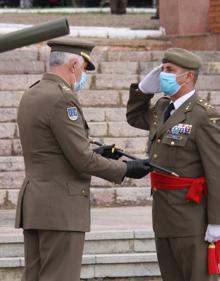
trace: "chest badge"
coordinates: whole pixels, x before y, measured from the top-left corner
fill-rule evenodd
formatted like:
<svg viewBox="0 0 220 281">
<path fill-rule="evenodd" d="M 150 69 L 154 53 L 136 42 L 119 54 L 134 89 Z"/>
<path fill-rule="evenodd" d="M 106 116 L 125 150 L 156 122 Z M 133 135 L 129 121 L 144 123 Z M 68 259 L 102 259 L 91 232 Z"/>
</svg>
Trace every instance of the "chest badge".
<svg viewBox="0 0 220 281">
<path fill-rule="evenodd" d="M 170 138 L 177 138 L 177 140 L 179 136 L 184 135 L 188 135 L 190 134 L 192 129 L 192 125 L 188 124 L 185 124 L 179 123 L 168 130 L 167 133 Z"/>
<path fill-rule="evenodd" d="M 67 108 L 67 110 L 68 118 L 73 121 L 77 120 L 78 118 L 78 111 L 76 107 L 71 107 Z"/>
</svg>

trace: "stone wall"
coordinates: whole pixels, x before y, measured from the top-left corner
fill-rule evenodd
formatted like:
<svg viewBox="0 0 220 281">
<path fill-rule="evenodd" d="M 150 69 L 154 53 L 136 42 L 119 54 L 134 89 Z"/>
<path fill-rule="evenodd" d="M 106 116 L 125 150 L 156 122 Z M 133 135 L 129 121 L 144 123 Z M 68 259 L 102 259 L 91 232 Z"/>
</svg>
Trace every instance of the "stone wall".
<svg viewBox="0 0 220 281">
<path fill-rule="evenodd" d="M 209 14 L 209 27 L 211 32 L 220 34 L 220 0 L 210 0 Z"/>
<path fill-rule="evenodd" d="M 103 143 L 108 144 L 114 143 L 129 153 L 142 158 L 146 157 L 145 151 L 148 133 L 144 131 L 133 128 L 127 124 L 125 115 L 128 96 L 129 83 L 140 81 L 144 75 L 154 67 L 160 64 L 164 51 L 146 51 L 139 49 L 118 47 L 100 46 L 96 48 L 93 56 L 97 66 L 97 71 L 89 75 L 89 80 L 86 89 L 78 95 L 90 126 L 92 138 L 96 139 Z M 47 69 L 48 48 L 43 45 L 39 45 L 9 52 L 0 55 L 0 208 L 15 208 L 19 189 L 24 177 L 24 166 L 18 130 L 16 122 L 17 108 L 21 97 L 25 89 L 41 77 L 42 73 Z M 150 196 L 149 179 L 133 180 L 127 179 L 119 186 L 95 177 L 92 180 L 92 193 L 91 200 L 93 205 L 100 206 L 133 205 L 143 205 L 150 202 Z M 204 64 L 197 87 L 201 96 L 207 99 L 216 106 L 220 107 L 220 97 L 219 93 L 220 85 L 220 52 L 196 52 L 203 58 Z"/>
</svg>

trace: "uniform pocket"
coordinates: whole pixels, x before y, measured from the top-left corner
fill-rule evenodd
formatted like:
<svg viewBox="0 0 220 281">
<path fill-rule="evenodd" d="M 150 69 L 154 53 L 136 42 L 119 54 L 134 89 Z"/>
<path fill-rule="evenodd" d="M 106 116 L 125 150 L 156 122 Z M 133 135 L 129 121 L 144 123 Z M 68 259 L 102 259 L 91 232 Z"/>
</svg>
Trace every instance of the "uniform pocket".
<svg viewBox="0 0 220 281">
<path fill-rule="evenodd" d="M 169 137 L 169 135 L 165 135 L 162 140 L 162 143 L 165 144 L 166 144 L 172 147 L 184 147 L 186 145 L 188 138 L 189 137 L 183 136 L 178 136 L 178 138 L 173 137 Z"/>
<path fill-rule="evenodd" d="M 68 194 L 71 196 L 78 196 L 89 197 L 90 193 L 89 188 L 81 187 L 74 185 L 74 183 L 67 183 Z"/>
<path fill-rule="evenodd" d="M 172 167 L 181 167 L 185 165 L 185 163 L 184 159 L 179 159 L 179 157 L 178 155 L 180 151 L 185 150 L 185 146 L 187 145 L 188 137 L 186 136 L 179 136 L 179 138 L 177 139 L 172 137 L 172 138 L 167 135 L 163 136 L 163 137 L 161 142 L 165 151 L 165 156 L 167 166 Z"/>
</svg>

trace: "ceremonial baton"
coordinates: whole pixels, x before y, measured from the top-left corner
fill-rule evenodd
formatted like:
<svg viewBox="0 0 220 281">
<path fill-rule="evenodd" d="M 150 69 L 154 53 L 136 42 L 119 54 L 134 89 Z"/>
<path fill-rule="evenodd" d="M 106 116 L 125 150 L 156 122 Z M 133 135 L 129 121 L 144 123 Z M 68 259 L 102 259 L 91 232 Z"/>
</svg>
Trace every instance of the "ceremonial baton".
<svg viewBox="0 0 220 281">
<path fill-rule="evenodd" d="M 176 173 L 160 166 L 152 163 L 150 162 L 149 161 L 148 165 L 156 170 L 167 173 L 173 176 L 178 177 L 180 176 Z M 112 148 L 112 152 L 116 151 L 120 153 L 121 155 L 133 160 L 141 160 L 137 158 L 124 152 L 121 149 L 114 147 Z M 88 141 L 92 144 L 94 144 L 100 146 L 100 147 L 104 145 L 103 144 L 99 142 L 94 140 L 93 140 Z"/>
</svg>

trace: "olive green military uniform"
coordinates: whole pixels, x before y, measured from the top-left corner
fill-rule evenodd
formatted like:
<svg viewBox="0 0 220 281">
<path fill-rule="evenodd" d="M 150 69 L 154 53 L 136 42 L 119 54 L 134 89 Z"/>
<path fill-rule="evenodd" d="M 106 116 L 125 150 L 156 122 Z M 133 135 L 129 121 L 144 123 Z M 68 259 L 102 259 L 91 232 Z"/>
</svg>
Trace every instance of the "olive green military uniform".
<svg viewBox="0 0 220 281">
<path fill-rule="evenodd" d="M 127 1 L 128 0 L 110 0 L 111 13 L 116 14 L 122 14 L 126 13 Z"/>
<path fill-rule="evenodd" d="M 117 183 L 121 183 L 126 171 L 126 164 L 120 161 L 108 160 L 93 152 L 89 146 L 88 133 L 89 129 L 76 96 L 68 84 L 60 77 L 46 72 L 41 81 L 34 85 L 23 95 L 18 112 L 18 122 L 25 163 L 26 176 L 19 195 L 16 220 L 16 227 L 24 228 L 26 268 L 23 281 L 79 281 L 80 268 L 85 232 L 90 230 L 90 181 L 92 175 Z"/>
<path fill-rule="evenodd" d="M 162 275 L 164 281 L 198 281 L 217 280 L 217 276 L 209 276 L 207 273 L 207 249 L 208 243 L 204 241 L 205 233 L 208 224 L 220 224 L 220 195 L 219 182 L 220 160 L 220 116 L 213 106 L 209 104 L 206 100 L 201 99 L 196 93 L 186 101 L 164 122 L 163 117 L 167 107 L 170 103 L 170 99 L 166 97 L 160 98 L 155 105 L 151 105 L 152 94 L 145 94 L 140 91 L 137 84 L 132 84 L 130 88 L 130 95 L 127 107 L 127 120 L 129 124 L 140 129 L 149 130 L 149 137 L 148 148 L 149 158 L 151 162 L 173 171 L 183 177 L 195 178 L 205 176 L 208 187 L 208 203 L 204 196 L 199 204 L 186 201 L 185 197 L 188 190 L 187 188 L 175 190 L 152 190 L 153 198 L 153 227 L 155 234 L 158 259 Z M 179 125 L 189 129 L 187 134 L 172 134 L 172 129 Z"/>
</svg>

